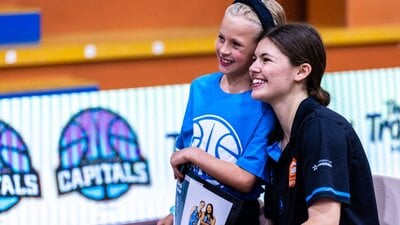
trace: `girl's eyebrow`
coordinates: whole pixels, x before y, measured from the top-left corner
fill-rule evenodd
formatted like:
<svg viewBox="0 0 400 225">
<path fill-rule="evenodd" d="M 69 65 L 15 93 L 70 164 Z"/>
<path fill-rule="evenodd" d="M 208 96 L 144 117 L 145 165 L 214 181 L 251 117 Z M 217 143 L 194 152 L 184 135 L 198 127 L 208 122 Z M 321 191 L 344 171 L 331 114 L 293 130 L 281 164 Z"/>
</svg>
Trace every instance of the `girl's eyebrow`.
<svg viewBox="0 0 400 225">
<path fill-rule="evenodd" d="M 233 42 L 235 42 L 241 45 L 245 45 L 246 43 L 246 42 L 234 37 L 230 40 Z"/>
</svg>

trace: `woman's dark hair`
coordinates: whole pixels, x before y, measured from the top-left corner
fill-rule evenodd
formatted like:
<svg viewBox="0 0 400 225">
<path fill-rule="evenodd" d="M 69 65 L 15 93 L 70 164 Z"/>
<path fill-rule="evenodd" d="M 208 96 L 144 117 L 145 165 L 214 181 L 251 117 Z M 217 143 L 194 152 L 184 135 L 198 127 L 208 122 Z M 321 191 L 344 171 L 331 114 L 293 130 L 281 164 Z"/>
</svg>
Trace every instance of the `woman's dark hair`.
<svg viewBox="0 0 400 225">
<path fill-rule="evenodd" d="M 205 214 L 210 216 L 211 219 L 214 219 L 213 210 L 213 204 L 209 203 L 208 203 L 206 207 Z M 210 206 L 211 208 L 211 212 L 209 213 L 208 214 L 207 207 Z"/>
<path fill-rule="evenodd" d="M 267 32 L 263 33 L 260 39 L 268 38 L 281 52 L 289 58 L 290 62 L 293 66 L 298 66 L 304 63 L 310 64 L 312 68 L 311 72 L 306 81 L 305 87 L 309 95 L 313 97 L 321 104 L 327 106 L 330 102 L 330 94 L 320 86 L 323 74 L 324 74 L 326 66 L 326 54 L 324 46 L 319 33 L 310 25 L 303 23 L 292 23 L 275 27 Z"/>
</svg>

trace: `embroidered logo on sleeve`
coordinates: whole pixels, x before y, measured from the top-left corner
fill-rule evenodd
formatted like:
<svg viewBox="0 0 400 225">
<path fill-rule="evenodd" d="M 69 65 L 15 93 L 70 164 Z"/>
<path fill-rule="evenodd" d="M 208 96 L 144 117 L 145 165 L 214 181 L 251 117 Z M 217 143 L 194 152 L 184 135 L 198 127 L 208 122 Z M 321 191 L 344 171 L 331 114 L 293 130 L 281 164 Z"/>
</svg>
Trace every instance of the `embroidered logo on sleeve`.
<svg viewBox="0 0 400 225">
<path fill-rule="evenodd" d="M 313 165 L 313 168 L 312 166 L 313 171 L 317 171 L 320 166 L 326 166 L 332 168 L 332 161 L 327 159 L 320 159 L 317 163 Z"/>
<path fill-rule="evenodd" d="M 292 158 L 292 160 L 289 166 L 289 173 L 288 186 L 291 187 L 295 187 L 296 179 L 297 163 L 297 162 L 296 158 Z"/>
</svg>

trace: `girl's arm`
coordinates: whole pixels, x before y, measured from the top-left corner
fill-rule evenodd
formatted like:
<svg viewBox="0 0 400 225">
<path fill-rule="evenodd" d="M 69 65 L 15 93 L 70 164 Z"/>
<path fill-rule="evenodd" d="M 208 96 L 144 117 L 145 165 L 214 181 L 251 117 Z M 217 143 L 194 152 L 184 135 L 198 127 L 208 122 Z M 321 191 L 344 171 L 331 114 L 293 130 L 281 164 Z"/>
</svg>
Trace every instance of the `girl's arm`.
<svg viewBox="0 0 400 225">
<path fill-rule="evenodd" d="M 181 180 L 185 177 L 180 171 L 180 166 L 184 164 L 189 163 L 196 165 L 209 175 L 213 177 L 220 182 L 225 184 L 238 190 L 242 192 L 249 192 L 252 188 L 256 182 L 257 178 L 252 174 L 244 170 L 235 164 L 230 162 L 218 159 L 204 151 L 200 149 L 194 147 L 190 147 L 174 152 L 170 159 L 170 163 L 173 169 L 175 178 Z"/>
</svg>

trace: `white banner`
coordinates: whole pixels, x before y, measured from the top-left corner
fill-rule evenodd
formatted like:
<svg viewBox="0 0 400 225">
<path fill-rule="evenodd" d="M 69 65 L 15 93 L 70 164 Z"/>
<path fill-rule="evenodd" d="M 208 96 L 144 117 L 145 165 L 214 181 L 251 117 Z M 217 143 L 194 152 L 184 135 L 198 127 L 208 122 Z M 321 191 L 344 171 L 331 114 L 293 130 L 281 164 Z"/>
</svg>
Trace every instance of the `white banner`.
<svg viewBox="0 0 400 225">
<path fill-rule="evenodd" d="M 50 225 L 70 225 L 121 224 L 155 219 L 166 215 L 169 211 L 169 207 L 174 204 L 175 182 L 169 164 L 169 157 L 174 148 L 175 136 L 180 128 L 188 93 L 188 85 L 172 85 L 147 88 L 66 94 L 4 99 L 0 101 L 0 224 L 9 225 L 43 224 Z M 41 197 L 33 196 L 39 192 Z"/>
<path fill-rule="evenodd" d="M 321 85 L 330 92 L 332 101 L 329 107 L 340 113 L 352 123 L 362 142 L 365 148 L 371 167 L 373 174 L 379 174 L 400 177 L 400 90 L 400 68 L 389 68 L 385 69 L 364 70 L 330 73 L 326 74 Z"/>
<path fill-rule="evenodd" d="M 151 220 L 164 216 L 168 213 L 169 207 L 174 203 L 175 183 L 168 159 L 174 148 L 175 135 L 179 132 L 188 96 L 189 84 L 118 90 L 48 95 L 0 99 L 0 225 L 75 225 L 120 224 Z M 365 147 L 373 173 L 400 177 L 400 97 L 398 89 L 400 85 L 400 68 L 368 70 L 328 73 L 324 78 L 322 84 L 331 94 L 332 100 L 329 107 L 340 113 L 352 123 Z"/>
</svg>

